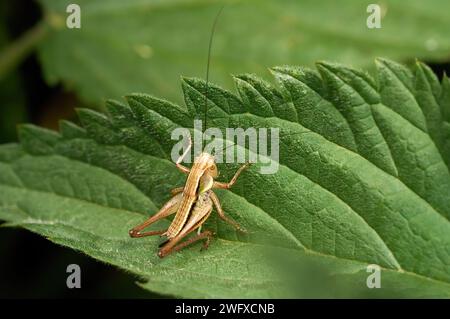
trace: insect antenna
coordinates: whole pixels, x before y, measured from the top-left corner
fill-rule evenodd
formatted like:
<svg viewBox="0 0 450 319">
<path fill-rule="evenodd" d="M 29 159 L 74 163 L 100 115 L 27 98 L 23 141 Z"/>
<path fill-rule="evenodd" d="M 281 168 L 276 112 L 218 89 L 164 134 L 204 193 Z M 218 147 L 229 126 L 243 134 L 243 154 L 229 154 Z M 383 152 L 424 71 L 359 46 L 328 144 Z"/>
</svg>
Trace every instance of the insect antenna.
<svg viewBox="0 0 450 319">
<path fill-rule="evenodd" d="M 232 144 L 224 147 L 220 150 L 217 153 L 215 149 L 214 150 L 214 154 L 212 154 L 213 156 L 221 154 L 223 154 L 224 151 L 233 146 L 235 146 L 239 144 L 235 144 L 234 141 Z M 226 141 L 225 139 L 225 143 L 226 145 Z"/>
<path fill-rule="evenodd" d="M 234 146 L 238 146 L 239 145 L 233 142 L 232 143 L 231 145 L 226 145 L 227 140 L 225 140 L 225 146 L 221 149 L 217 151 L 214 148 L 214 153 L 211 155 L 215 156 L 220 154 L 223 155 L 225 151 Z M 290 138 L 296 136 L 311 133 L 308 131 L 304 131 L 306 132 L 300 132 L 292 134 L 291 134 L 284 136 Z"/>
<path fill-rule="evenodd" d="M 207 112 L 208 104 L 209 82 L 209 73 L 211 56 L 211 52 L 214 35 L 217 23 L 222 12 L 225 6 L 226 5 L 222 5 L 215 17 L 211 30 L 210 35 L 208 47 L 207 65 L 206 70 L 206 83 L 205 100 L 205 104 L 204 117 L 202 134 L 203 138 L 207 128 Z"/>
</svg>

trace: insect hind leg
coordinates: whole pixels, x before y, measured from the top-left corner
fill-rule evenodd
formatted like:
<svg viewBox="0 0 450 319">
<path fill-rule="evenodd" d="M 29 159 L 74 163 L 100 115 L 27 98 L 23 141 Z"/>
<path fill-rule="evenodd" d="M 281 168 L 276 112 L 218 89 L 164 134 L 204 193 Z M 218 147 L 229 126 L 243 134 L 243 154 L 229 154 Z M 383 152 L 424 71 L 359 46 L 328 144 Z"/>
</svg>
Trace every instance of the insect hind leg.
<svg viewBox="0 0 450 319">
<path fill-rule="evenodd" d="M 189 245 L 201 240 L 205 239 L 205 242 L 203 243 L 202 250 L 204 250 L 208 248 L 211 240 L 214 235 L 213 231 L 206 230 L 196 235 L 177 245 L 168 249 L 164 247 L 158 252 L 158 257 L 162 258 L 173 252 L 176 252 L 184 248 Z"/>
<path fill-rule="evenodd" d="M 130 237 L 135 238 L 137 238 L 149 236 L 160 235 L 164 233 L 165 231 L 166 230 L 162 230 L 150 231 L 141 233 L 140 231 L 137 231 L 133 229 L 129 231 Z"/>
<path fill-rule="evenodd" d="M 146 221 L 131 229 L 129 232 L 130 237 L 135 238 L 143 237 L 147 236 L 160 235 L 164 233 L 164 230 L 151 231 L 145 232 L 140 232 L 155 222 L 168 216 L 176 212 L 178 208 L 182 196 L 181 192 L 170 199 L 157 213 L 146 220 Z"/>
</svg>

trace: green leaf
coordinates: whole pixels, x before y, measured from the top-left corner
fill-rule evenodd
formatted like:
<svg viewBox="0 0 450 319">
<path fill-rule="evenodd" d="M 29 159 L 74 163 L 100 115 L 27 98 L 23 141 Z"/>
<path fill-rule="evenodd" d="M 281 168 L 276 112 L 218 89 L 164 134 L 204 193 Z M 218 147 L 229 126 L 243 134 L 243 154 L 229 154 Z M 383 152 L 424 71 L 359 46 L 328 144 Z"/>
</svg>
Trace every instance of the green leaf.
<svg viewBox="0 0 450 319">
<path fill-rule="evenodd" d="M 214 17 L 223 3 L 227 4 L 217 26 L 211 58 L 211 79 L 225 88 L 232 88 L 231 74 L 246 72 L 264 74 L 268 66 L 287 64 L 312 65 L 318 60 L 329 60 L 361 67 L 370 67 L 375 57 L 382 56 L 401 61 L 409 62 L 416 58 L 429 61 L 447 61 L 450 50 L 450 40 L 448 36 L 450 2 L 439 0 L 402 2 L 391 0 L 380 2 L 382 18 L 380 29 L 368 29 L 366 21 L 370 14 L 367 10 L 368 1 L 343 0 L 338 2 L 332 0 L 312 1 L 286 0 L 282 1 L 262 0 L 230 1 L 178 0 L 129 0 L 124 3 L 114 0 L 93 1 L 89 0 L 78 0 L 81 10 L 81 29 L 68 29 L 65 24 L 68 14 L 66 10 L 69 0 L 41 0 L 46 20 L 52 29 L 39 47 L 39 54 L 46 78 L 51 84 L 61 80 L 70 88 L 74 89 L 84 98 L 96 104 L 104 98 L 118 98 L 130 92 L 149 92 L 181 103 L 180 91 L 172 84 L 179 80 L 179 75 L 204 77 L 206 65 L 208 42 Z"/>
<path fill-rule="evenodd" d="M 418 62 L 412 70 L 386 59 L 378 59 L 376 80 L 363 72 L 337 64 L 322 62 L 317 65 L 318 71 L 297 67 L 277 67 L 272 70 L 279 87 L 251 75 L 235 76 L 238 96 L 212 84 L 208 90 L 208 126 L 254 128 L 275 127 L 280 129 L 280 166 L 277 174 L 261 175 L 258 163 L 245 172 L 231 190 L 218 192 L 224 211 L 248 230 L 249 234 L 240 234 L 212 214 L 205 227 L 218 233 L 207 251 L 200 252 L 197 244 L 161 260 L 156 255 L 159 238 L 130 239 L 127 231 L 155 212 L 169 197 L 170 189 L 184 184 L 185 176 L 176 170 L 169 157 L 173 142 L 170 138 L 171 129 L 182 126 L 192 128 L 194 118 L 203 115 L 206 85 L 201 79 L 182 78 L 186 107 L 142 94 L 127 95 L 127 103 L 107 101 L 108 115 L 84 109 L 78 110 L 82 127 L 63 121 L 59 133 L 29 125 L 20 126 L 20 143 L 0 146 L 0 219 L 6 220 L 6 225 L 23 227 L 47 237 L 52 241 L 81 251 L 95 258 L 127 270 L 139 276 L 142 287 L 163 294 L 184 297 L 398 297 L 450 297 L 450 199 L 449 144 L 450 84 L 445 76 L 441 83 L 426 66 Z M 381 266 L 381 289 L 367 289 L 368 264 Z M 221 179 L 228 180 L 237 168 L 237 164 L 220 164 Z M 153 230 L 167 227 L 169 220 L 155 224 Z"/>
</svg>

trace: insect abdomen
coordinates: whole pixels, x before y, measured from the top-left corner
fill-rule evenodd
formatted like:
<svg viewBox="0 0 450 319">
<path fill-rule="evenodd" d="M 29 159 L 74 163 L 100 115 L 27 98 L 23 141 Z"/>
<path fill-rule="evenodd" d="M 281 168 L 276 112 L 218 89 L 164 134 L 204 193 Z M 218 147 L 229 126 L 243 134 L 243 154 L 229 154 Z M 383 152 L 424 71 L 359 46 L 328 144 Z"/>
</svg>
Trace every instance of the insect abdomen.
<svg viewBox="0 0 450 319">
<path fill-rule="evenodd" d="M 196 196 L 189 196 L 183 195 L 183 198 L 181 202 L 175 217 L 165 234 L 168 238 L 172 238 L 176 236 L 181 230 L 186 222 L 193 205 L 196 200 Z"/>
</svg>

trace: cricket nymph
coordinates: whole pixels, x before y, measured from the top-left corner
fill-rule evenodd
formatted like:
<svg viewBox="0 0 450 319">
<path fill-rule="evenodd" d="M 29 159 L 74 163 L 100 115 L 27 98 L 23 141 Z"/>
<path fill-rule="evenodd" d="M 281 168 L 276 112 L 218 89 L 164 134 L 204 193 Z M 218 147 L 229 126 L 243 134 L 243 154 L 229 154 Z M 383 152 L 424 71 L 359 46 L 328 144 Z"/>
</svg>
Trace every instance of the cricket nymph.
<svg viewBox="0 0 450 319">
<path fill-rule="evenodd" d="M 214 179 L 218 174 L 215 162 L 214 157 L 207 153 L 203 153 L 194 159 L 194 164 L 189 173 L 183 192 L 183 196 L 175 217 L 168 230 L 162 235 L 166 235 L 169 239 L 175 237 L 181 230 L 188 217 L 192 207 L 197 199 L 197 195 L 198 195 L 212 188 Z"/>
<path fill-rule="evenodd" d="M 187 235 L 200 228 L 210 215 L 215 206 L 219 217 L 240 231 L 244 231 L 236 222 L 225 215 L 221 207 L 220 202 L 217 196 L 212 190 L 216 188 L 227 189 L 231 188 L 236 181 L 241 172 L 248 166 L 248 163 L 240 167 L 229 183 L 216 182 L 215 179 L 218 175 L 218 170 L 213 156 L 208 153 L 201 153 L 194 161 L 193 165 L 190 169 L 182 165 L 181 162 L 191 148 L 191 142 L 188 148 L 176 163 L 176 167 L 182 172 L 188 175 L 185 186 L 176 188 L 171 191 L 173 196 L 158 212 L 143 223 L 131 229 L 129 233 L 131 237 L 140 237 L 156 235 L 167 236 L 167 241 L 162 244 L 157 256 L 162 258 L 174 251 L 178 251 L 186 246 L 199 240 L 206 239 L 203 248 L 206 249 L 213 235 L 211 231 L 206 230 L 195 235 L 184 242 L 178 243 Z M 167 230 L 140 232 L 144 229 L 155 222 L 175 213 L 175 217 Z"/>
<path fill-rule="evenodd" d="M 176 162 L 176 167 L 183 173 L 188 174 L 185 186 L 176 188 L 171 191 L 173 197 L 154 215 L 144 222 L 129 231 L 130 237 L 142 237 L 156 235 L 167 236 L 167 241 L 160 245 L 158 256 L 162 258 L 174 251 L 178 251 L 186 246 L 199 240 L 206 239 L 202 248 L 207 248 L 213 235 L 212 231 L 206 230 L 195 235 L 183 242 L 179 243 L 184 237 L 198 229 L 199 231 L 202 225 L 210 215 L 214 206 L 216 209 L 219 217 L 239 230 L 243 231 L 239 224 L 225 215 L 221 207 L 219 199 L 213 191 L 216 188 L 227 189 L 231 188 L 236 181 L 241 172 L 248 166 L 248 163 L 240 167 L 233 177 L 230 182 L 226 183 L 214 181 L 218 174 L 218 170 L 213 156 L 205 151 L 196 157 L 192 166 L 190 169 L 180 164 L 193 145 L 190 139 L 189 146 Z M 219 16 L 223 8 L 223 5 L 214 20 L 209 43 L 207 68 L 206 75 L 206 82 L 204 122 L 204 132 L 207 128 L 208 82 L 212 41 L 215 28 Z M 141 232 L 147 227 L 155 222 L 172 214 L 176 215 L 167 230 L 162 230 Z"/>
</svg>

